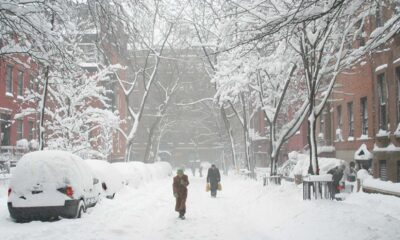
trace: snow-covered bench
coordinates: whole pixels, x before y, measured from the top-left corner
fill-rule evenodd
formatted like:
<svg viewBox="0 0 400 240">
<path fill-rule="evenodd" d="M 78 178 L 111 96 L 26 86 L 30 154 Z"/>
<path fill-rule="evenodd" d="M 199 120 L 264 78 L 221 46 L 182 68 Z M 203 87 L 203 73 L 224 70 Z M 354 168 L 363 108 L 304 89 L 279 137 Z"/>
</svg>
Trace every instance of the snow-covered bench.
<svg viewBox="0 0 400 240">
<path fill-rule="evenodd" d="M 312 198 L 319 199 L 334 199 L 334 191 L 333 186 L 332 175 L 330 174 L 325 174 L 323 175 L 308 175 L 303 178 L 303 199 L 306 200 L 311 200 Z"/>
</svg>

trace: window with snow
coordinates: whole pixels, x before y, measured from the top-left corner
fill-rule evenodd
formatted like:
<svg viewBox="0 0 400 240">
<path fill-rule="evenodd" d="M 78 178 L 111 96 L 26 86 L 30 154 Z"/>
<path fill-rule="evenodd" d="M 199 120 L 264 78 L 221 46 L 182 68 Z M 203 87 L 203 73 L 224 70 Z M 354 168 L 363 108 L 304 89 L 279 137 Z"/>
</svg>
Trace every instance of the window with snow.
<svg viewBox="0 0 400 240">
<path fill-rule="evenodd" d="M 13 67 L 11 65 L 7 65 L 6 76 L 6 91 L 7 93 L 11 93 L 12 95 L 13 89 L 13 77 L 12 75 L 13 71 Z"/>
<path fill-rule="evenodd" d="M 349 102 L 347 105 L 348 109 L 348 132 L 349 130 L 348 135 L 349 137 L 353 137 L 354 135 L 354 121 L 353 106 L 353 102 Z"/>
<path fill-rule="evenodd" d="M 361 121 L 362 135 L 368 135 L 368 114 L 367 101 L 367 97 L 363 97 L 362 99 L 361 97 L 361 103 L 360 101 L 361 109 Z"/>
<path fill-rule="evenodd" d="M 342 114 L 342 107 L 343 106 L 339 105 L 336 110 L 337 112 L 337 123 L 336 136 L 336 140 L 339 141 L 343 141 L 342 130 L 343 125 Z"/>
<path fill-rule="evenodd" d="M 11 133 L 10 129 L 11 125 L 11 116 L 7 114 L 1 114 L 0 117 L 0 138 L 1 142 L 0 146 L 9 146 L 10 144 L 10 139 Z"/>
<path fill-rule="evenodd" d="M 325 127 L 324 122 L 324 117 L 322 114 L 320 117 L 320 124 L 319 128 L 320 132 L 319 137 L 322 138 L 323 138 L 324 128 Z"/>
<path fill-rule="evenodd" d="M 39 91 L 38 90 L 38 85 L 36 79 L 33 75 L 29 75 L 29 90 L 35 92 Z"/>
<path fill-rule="evenodd" d="M 385 78 L 385 74 L 383 73 L 381 74 L 379 74 L 377 78 L 378 80 L 378 85 L 379 105 L 379 125 L 380 129 L 385 130 L 387 130 L 387 88 Z"/>
<path fill-rule="evenodd" d="M 23 138 L 23 120 L 17 120 L 17 140 L 19 140 Z"/>
<path fill-rule="evenodd" d="M 30 121 L 28 122 L 29 126 L 29 130 L 28 139 L 30 140 L 34 139 L 34 129 L 35 129 L 34 125 L 34 121 Z"/>
<path fill-rule="evenodd" d="M 17 88 L 17 95 L 19 96 L 23 96 L 23 73 L 22 71 L 18 71 L 17 76 L 18 83 Z"/>
</svg>

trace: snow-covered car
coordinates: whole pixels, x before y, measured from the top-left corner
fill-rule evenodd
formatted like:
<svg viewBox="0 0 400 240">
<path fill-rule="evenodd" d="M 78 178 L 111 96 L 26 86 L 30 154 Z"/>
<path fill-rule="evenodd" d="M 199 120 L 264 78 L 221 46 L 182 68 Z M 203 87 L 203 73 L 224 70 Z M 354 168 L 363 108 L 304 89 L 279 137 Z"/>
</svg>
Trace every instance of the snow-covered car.
<svg viewBox="0 0 400 240">
<path fill-rule="evenodd" d="M 99 180 L 100 183 L 98 187 L 100 188 L 101 195 L 111 199 L 114 198 L 115 194 L 123 187 L 124 181 L 120 173 L 106 161 L 102 160 L 90 159 L 84 160 L 89 166 L 95 175 Z"/>
<path fill-rule="evenodd" d="M 87 208 L 95 206 L 98 200 L 99 193 L 96 189 L 96 184 L 100 183 L 94 176 L 90 168 L 80 157 L 68 152 L 55 150 L 30 152 L 21 158 L 11 178 L 8 193 L 8 207 L 11 217 L 19 222 L 34 220 L 40 220 L 57 219 L 58 217 L 73 218 L 80 218 L 82 213 L 86 211 Z"/>
</svg>

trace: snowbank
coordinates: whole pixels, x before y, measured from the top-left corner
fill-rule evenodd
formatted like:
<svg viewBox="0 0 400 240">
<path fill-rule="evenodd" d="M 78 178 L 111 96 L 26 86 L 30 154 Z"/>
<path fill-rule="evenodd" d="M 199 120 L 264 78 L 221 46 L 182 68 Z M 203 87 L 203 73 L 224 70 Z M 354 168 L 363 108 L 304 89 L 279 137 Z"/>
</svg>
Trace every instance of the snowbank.
<svg viewBox="0 0 400 240">
<path fill-rule="evenodd" d="M 368 178 L 363 180 L 363 187 L 366 187 L 371 189 L 380 190 L 382 191 L 394 193 L 400 196 L 400 183 L 394 183 L 390 181 L 382 181 L 378 179 Z"/>
<path fill-rule="evenodd" d="M 161 179 L 172 175 L 172 169 L 171 165 L 167 162 L 159 162 L 148 164 L 141 162 L 127 162 L 129 163 L 121 162 L 111 164 L 113 168 L 119 172 L 123 179 L 126 185 L 132 186 L 136 188 L 145 183 L 147 183 L 157 179 Z"/>
<path fill-rule="evenodd" d="M 304 176 L 308 175 L 309 161 L 309 155 L 303 154 L 298 153 L 296 157 L 297 159 L 297 163 L 290 174 L 289 173 L 289 177 L 294 178 L 295 175 L 299 175 Z M 342 160 L 334 158 L 327 158 L 319 157 L 318 160 L 320 170 L 320 174 L 326 174 L 329 170 L 342 164 L 344 164 L 344 160 Z"/>
</svg>

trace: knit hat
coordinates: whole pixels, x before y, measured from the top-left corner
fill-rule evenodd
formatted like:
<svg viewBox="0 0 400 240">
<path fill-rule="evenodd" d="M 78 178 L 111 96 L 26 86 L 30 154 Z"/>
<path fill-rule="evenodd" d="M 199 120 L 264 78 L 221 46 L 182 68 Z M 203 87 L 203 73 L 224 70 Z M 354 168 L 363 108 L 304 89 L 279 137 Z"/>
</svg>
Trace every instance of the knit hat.
<svg viewBox="0 0 400 240">
<path fill-rule="evenodd" d="M 184 169 L 183 168 L 179 168 L 177 171 L 177 174 L 183 174 L 184 173 Z"/>
</svg>

